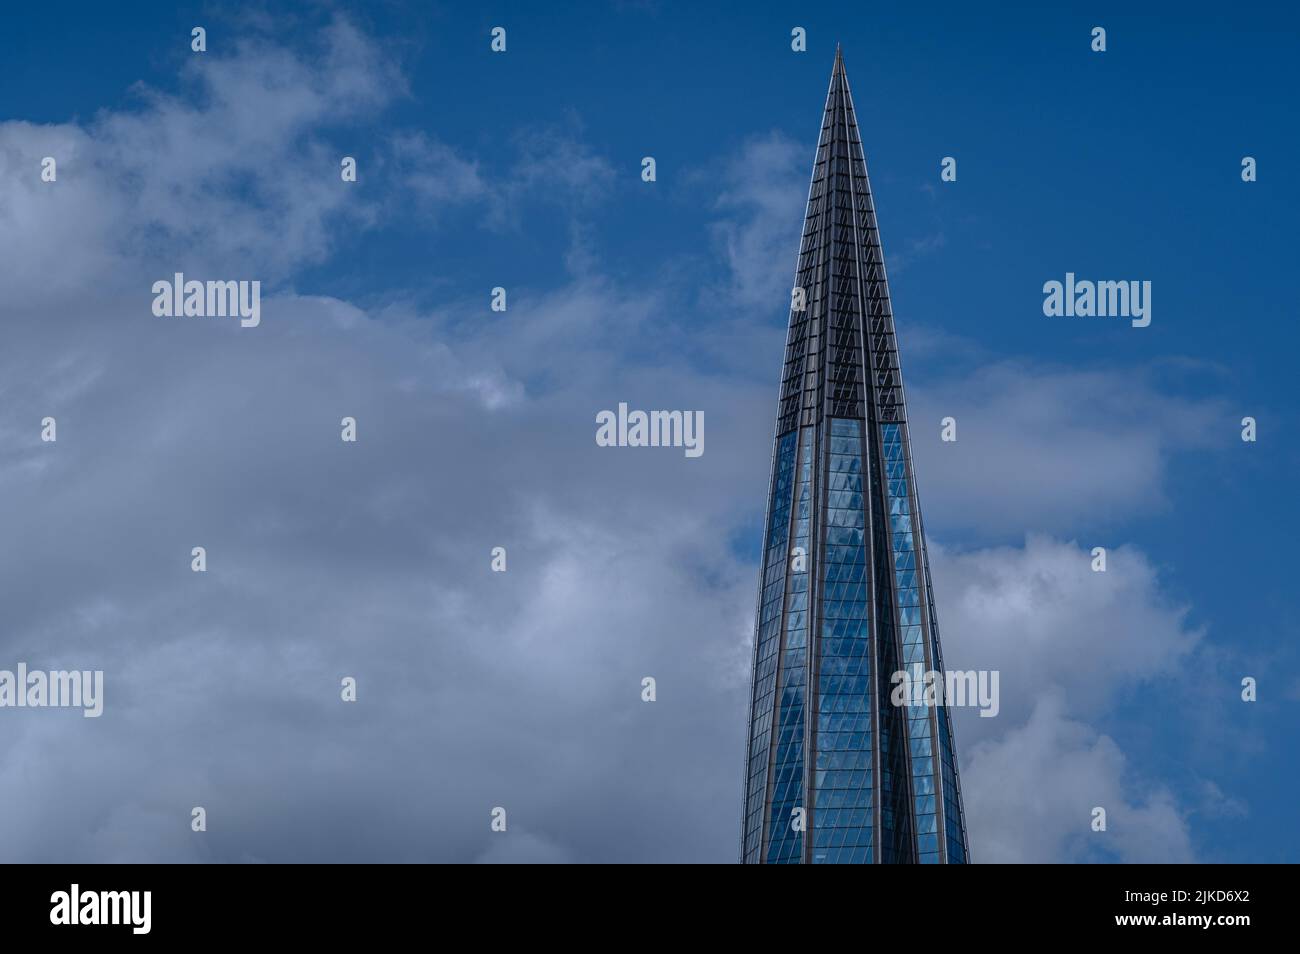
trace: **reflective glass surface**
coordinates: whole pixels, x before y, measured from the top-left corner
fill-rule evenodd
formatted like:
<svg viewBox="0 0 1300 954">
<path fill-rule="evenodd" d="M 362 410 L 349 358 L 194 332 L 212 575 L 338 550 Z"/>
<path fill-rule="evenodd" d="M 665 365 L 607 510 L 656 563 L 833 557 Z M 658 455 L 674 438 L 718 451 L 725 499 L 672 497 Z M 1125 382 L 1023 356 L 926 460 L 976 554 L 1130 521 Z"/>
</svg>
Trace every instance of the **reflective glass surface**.
<svg viewBox="0 0 1300 954">
<path fill-rule="evenodd" d="M 925 703 L 923 677 L 930 668 L 924 638 L 917 577 L 916 544 L 913 534 L 907 479 L 909 467 L 901 429 L 897 423 L 881 424 L 882 447 L 889 487 L 889 537 L 894 559 L 894 579 L 903 667 L 912 679 L 906 712 L 918 862 L 927 863 L 939 861 L 932 733 L 931 718 L 935 709 Z"/>
<path fill-rule="evenodd" d="M 762 584 L 760 597 L 753 686 L 745 810 L 744 859 L 754 863 L 760 859 L 760 838 L 765 804 L 779 641 L 786 582 L 787 550 L 797 434 L 791 431 L 777 440 L 771 498 L 769 504 Z"/>
<path fill-rule="evenodd" d="M 768 863 L 796 863 L 802 861 L 806 823 L 798 830 L 794 824 L 796 809 L 807 809 L 804 793 L 804 747 L 809 597 L 808 550 L 812 503 L 812 429 L 804 429 L 795 495 L 796 503 L 794 537 L 791 548 L 802 553 L 802 565 L 792 563 L 788 576 L 785 636 L 778 675 L 779 699 L 777 750 L 774 763 Z"/>
</svg>

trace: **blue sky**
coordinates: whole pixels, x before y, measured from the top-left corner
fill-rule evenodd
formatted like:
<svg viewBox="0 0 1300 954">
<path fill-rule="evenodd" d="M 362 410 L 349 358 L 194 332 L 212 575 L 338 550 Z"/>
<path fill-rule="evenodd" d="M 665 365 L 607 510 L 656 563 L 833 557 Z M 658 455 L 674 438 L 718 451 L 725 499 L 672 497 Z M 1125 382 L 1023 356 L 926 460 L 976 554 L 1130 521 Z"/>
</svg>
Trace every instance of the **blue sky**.
<svg viewBox="0 0 1300 954">
<path fill-rule="evenodd" d="M 789 280 L 834 45 L 842 42 L 878 208 L 913 419 L 935 424 L 915 448 L 949 665 L 1003 670 L 1004 717 L 957 725 L 976 860 L 1295 860 L 1300 668 L 1296 647 L 1294 293 L 1296 14 L 1189 7 L 939 5 L 922 12 L 864 6 L 584 4 L 573 10 L 389 3 L 372 6 L 272 5 L 234 19 L 202 5 L 27 9 L 0 30 L 0 233 L 16 278 L 4 315 L 5 536 L 30 544 L 0 589 L 19 603 L 0 660 L 101 653 L 112 692 L 115 664 L 139 722 L 108 709 L 98 743 L 81 724 L 28 719 L 8 744 L 44 766 L 34 780 L 0 782 L 7 799 L 104 779 L 100 825 L 49 848 L 64 858 L 319 858 L 318 824 L 351 826 L 338 856 L 505 860 L 730 860 L 734 857 L 749 626 Z M 265 281 L 265 327 L 240 334 L 158 324 L 137 301 L 152 279 L 183 269 Z M 595 449 L 591 415 L 618 404 L 703 409 L 711 427 L 701 463 Z M 1065 275 L 1153 282 L 1152 325 L 1043 317 L 1042 284 Z M 211 691 L 233 672 L 249 675 L 245 721 L 193 752 L 151 731 L 170 709 L 149 706 L 158 681 L 188 688 L 192 718 L 209 725 L 227 711 Z M 208 534 L 239 555 L 218 591 L 199 597 L 161 554 Z M 377 653 L 372 680 L 404 687 L 354 724 L 342 722 L 330 686 Z M 239 796 L 248 748 L 280 732 L 294 753 L 259 798 Z M 163 833 L 173 801 L 184 820 L 206 787 L 229 819 L 204 842 Z M 349 461 L 313 437 L 355 406 L 370 441 Z M 391 818 L 412 818 L 448 769 L 468 777 L 413 842 Z M 1090 841 L 1068 788 L 1117 805 L 1113 842 Z M 472 826 L 509 791 L 524 833 L 508 848 Z M 653 715 L 618 695 L 649 669 L 665 675 Z M 113 568 L 82 554 L 119 550 L 131 518 L 152 527 Z M 57 460 L 26 422 L 61 407 Z M 1104 585 L 1075 571 L 1095 545 L 1115 551 Z M 511 546 L 512 571 L 493 580 L 478 555 L 499 541 Z M 41 746 L 116 752 L 107 764 L 62 762 Z M 50 153 L 61 155 L 57 193 L 27 175 Z M 191 633 L 213 667 L 202 678 L 183 668 Z M 172 775 L 134 761 L 143 745 L 171 753 Z M 1021 800 L 987 794 L 1020 766 Z M 359 182 L 340 191 L 340 155 L 358 157 Z M 287 682 L 313 716 L 265 696 Z M 958 445 L 940 445 L 937 421 L 958 418 Z M 487 310 L 494 285 L 510 289 L 506 317 Z M 498 638 L 511 667 L 473 655 Z M 188 49 L 193 25 L 209 30 L 202 61 Z M 1238 701 L 1242 676 L 1259 679 L 1259 702 Z M 506 715 L 517 704 L 537 721 L 536 736 Z M 958 181 L 939 181 L 941 157 L 958 158 Z M 508 52 L 490 53 L 488 32 L 506 27 Z M 1239 440 L 1244 415 L 1259 420 L 1258 443 Z M 20 860 L 46 860 L 34 840 L 13 849 Z M 790 51 L 792 27 L 807 28 L 808 52 Z M 457 687 L 474 687 L 472 709 L 451 706 Z M 640 181 L 644 155 L 657 158 L 658 182 Z M 1245 155 L 1258 159 L 1258 182 L 1240 181 Z M 1088 49 L 1096 25 L 1107 28 L 1107 52 Z M 1040 792 L 1031 769 L 1063 781 Z M 27 574 L 62 582 L 47 594 Z"/>
</svg>

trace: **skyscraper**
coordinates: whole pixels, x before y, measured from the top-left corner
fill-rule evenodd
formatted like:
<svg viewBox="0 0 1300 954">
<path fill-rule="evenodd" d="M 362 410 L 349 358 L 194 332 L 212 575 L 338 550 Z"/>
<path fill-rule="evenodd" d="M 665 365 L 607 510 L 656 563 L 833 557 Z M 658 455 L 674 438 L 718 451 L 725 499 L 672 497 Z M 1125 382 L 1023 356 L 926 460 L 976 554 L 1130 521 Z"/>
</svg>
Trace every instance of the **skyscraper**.
<svg viewBox="0 0 1300 954">
<path fill-rule="evenodd" d="M 746 863 L 965 863 L 968 857 L 959 781 L 948 711 L 915 695 L 894 706 L 892 676 L 901 669 L 913 674 L 943 669 L 884 259 L 859 131 L 842 57 L 837 50 L 814 164 L 791 307 L 776 427 L 758 602 L 741 855 Z"/>
</svg>

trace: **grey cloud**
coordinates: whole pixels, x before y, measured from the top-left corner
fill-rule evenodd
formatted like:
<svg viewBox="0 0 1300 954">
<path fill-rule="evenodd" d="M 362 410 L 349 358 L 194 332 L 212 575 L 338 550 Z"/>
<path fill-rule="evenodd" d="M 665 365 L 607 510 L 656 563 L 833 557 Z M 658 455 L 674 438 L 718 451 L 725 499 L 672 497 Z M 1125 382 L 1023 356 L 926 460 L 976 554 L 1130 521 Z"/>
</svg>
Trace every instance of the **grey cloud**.
<svg viewBox="0 0 1300 954">
<path fill-rule="evenodd" d="M 1134 688 L 1182 677 L 1205 634 L 1186 623 L 1187 607 L 1172 603 L 1162 591 L 1158 575 L 1144 554 L 1130 545 L 1110 549 L 1106 572 L 1092 572 L 1090 548 L 1034 535 L 1022 546 L 955 552 L 932 546 L 937 607 L 948 668 L 999 670 L 1000 711 L 996 718 L 982 719 L 971 708 L 956 711 L 955 726 L 962 763 L 968 829 L 977 862 L 1077 861 L 1082 860 L 1175 861 L 1191 859 L 1188 807 L 1179 805 L 1167 788 L 1133 771 L 1117 742 L 1088 724 Z M 1108 811 L 1108 834 L 1091 832 L 1091 809 L 1098 805 Z"/>
<path fill-rule="evenodd" d="M 1166 506 L 1163 487 L 1170 463 L 1176 454 L 1224 446 L 1234 433 L 1225 403 L 1215 399 L 1184 399 L 1165 392 L 1141 369 L 1106 370 L 1034 369 L 1015 362 L 993 362 L 969 373 L 937 378 L 928 374 L 908 389 L 910 428 L 927 518 L 934 524 L 1019 536 L 1033 529 L 1069 533 L 1083 520 L 1106 524 Z M 957 442 L 941 441 L 941 420 L 946 417 L 957 419 Z"/>
<path fill-rule="evenodd" d="M 972 856 L 977 863 L 1026 863 L 1102 861 L 1181 863 L 1194 860 L 1186 816 L 1165 787 L 1132 778 L 1132 768 L 1113 740 L 1064 714 L 1058 695 L 1048 695 L 1039 702 L 1027 722 L 1002 736 L 974 745 L 963 778 Z M 1105 809 L 1107 831 L 1092 831 L 1093 809 Z"/>
<path fill-rule="evenodd" d="M 761 427 L 736 435 L 734 388 L 699 375 L 664 385 L 653 371 L 599 364 L 571 387 L 543 389 L 527 402 L 494 397 L 520 393 L 510 374 L 407 325 L 378 322 L 330 299 L 271 298 L 256 333 L 205 323 L 136 322 L 115 303 L 98 335 L 84 343 L 97 372 L 59 398 L 60 443 L 42 446 L 31 428 L 19 455 L 42 466 L 0 471 L 14 546 L 0 557 L 7 593 L 6 659 L 64 660 L 107 670 L 106 710 L 93 733 L 51 711 L 31 712 L 0 745 L 0 792 L 26 806 L 3 831 L 6 859 L 199 860 L 489 859 L 514 854 L 490 840 L 488 809 L 505 804 L 521 830 L 577 859 L 731 859 L 735 840 L 735 756 L 743 746 L 744 677 L 738 672 L 752 604 L 753 568 L 736 559 L 716 532 L 761 493 L 762 478 L 736 449 L 767 442 Z M 702 459 L 599 449 L 594 444 L 594 410 L 636 393 L 679 396 L 692 390 L 721 436 Z M 11 358 L 4 379 L 36 409 L 54 402 L 39 369 Z M 360 702 L 346 706 L 337 696 L 342 675 L 358 677 Z M 359 444 L 338 440 L 341 415 L 358 417 Z M 209 809 L 209 833 L 187 830 L 192 805 Z M 208 547 L 209 573 L 190 573 L 189 548 Z M 490 573 L 489 549 L 508 547 L 510 571 Z M 642 676 L 659 679 L 659 702 L 640 701 Z M 600 314 L 606 302 L 591 293 L 569 298 Z M 580 327 L 597 319 L 565 314 Z"/>
<path fill-rule="evenodd" d="M 961 552 L 931 545 L 946 663 L 956 669 L 996 669 L 1001 671 L 1002 717 L 1021 722 L 1046 691 L 1064 691 L 1075 714 L 1094 715 L 1104 710 L 1122 688 L 1147 680 L 1176 675 L 1206 634 L 1187 622 L 1189 607 L 1172 602 L 1163 592 L 1157 570 L 1137 547 L 1126 545 L 1108 547 L 1106 572 L 1092 572 L 1091 547 L 1034 534 L 1020 547 L 984 548 Z M 976 719 L 976 730 L 995 721 Z"/>
</svg>

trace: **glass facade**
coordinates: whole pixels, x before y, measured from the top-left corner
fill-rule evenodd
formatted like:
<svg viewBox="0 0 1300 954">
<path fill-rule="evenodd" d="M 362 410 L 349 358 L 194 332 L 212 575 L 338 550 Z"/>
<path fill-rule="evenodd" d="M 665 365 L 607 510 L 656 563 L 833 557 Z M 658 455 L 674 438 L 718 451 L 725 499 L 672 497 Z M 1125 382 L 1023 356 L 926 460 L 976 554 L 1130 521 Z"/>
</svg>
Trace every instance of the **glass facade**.
<svg viewBox="0 0 1300 954">
<path fill-rule="evenodd" d="M 788 433 L 779 441 L 775 457 L 759 609 L 755 659 L 745 814 L 745 862 L 758 862 L 759 831 L 765 812 L 765 800 L 775 694 L 779 628 L 782 624 L 786 578 L 788 532 L 796 433 Z"/>
<path fill-rule="evenodd" d="M 793 815 L 803 806 L 805 708 L 808 662 L 807 658 L 809 593 L 806 559 L 811 513 L 811 442 L 805 438 L 801 447 L 795 495 L 794 530 L 788 579 L 783 648 L 778 669 L 778 689 L 777 740 L 774 761 L 769 846 L 766 859 L 770 863 L 796 862 L 801 858 L 804 846 L 802 830 L 791 823 Z"/>
<path fill-rule="evenodd" d="M 872 671 L 867 608 L 866 546 L 863 501 L 863 453 L 862 424 L 856 420 L 833 419 L 825 472 L 827 495 L 822 611 L 819 647 L 815 789 L 817 796 L 813 821 L 815 862 L 867 862 L 871 861 L 873 826 L 872 807 L 873 773 L 872 721 L 870 712 Z"/>
<path fill-rule="evenodd" d="M 892 690 L 900 669 L 914 681 L 942 668 L 934 601 L 913 469 L 887 279 L 858 127 L 842 59 L 837 53 L 819 139 L 796 274 L 805 307 L 791 309 L 778 415 L 758 605 L 741 857 L 747 863 L 965 863 L 968 855 L 950 717 L 942 703 L 911 693 L 899 704 Z"/>
</svg>

